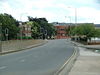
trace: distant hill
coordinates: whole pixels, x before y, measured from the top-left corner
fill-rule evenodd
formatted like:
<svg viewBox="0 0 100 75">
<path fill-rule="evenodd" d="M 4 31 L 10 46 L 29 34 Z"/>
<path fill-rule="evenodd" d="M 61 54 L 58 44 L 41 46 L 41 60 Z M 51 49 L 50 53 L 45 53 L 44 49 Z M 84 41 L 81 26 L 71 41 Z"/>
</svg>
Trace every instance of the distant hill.
<svg viewBox="0 0 100 75">
<path fill-rule="evenodd" d="M 65 26 L 72 25 L 76 25 L 73 23 L 65 23 L 61 22 L 63 23 L 56 22 L 52 22 L 53 25 L 56 26 Z"/>
<path fill-rule="evenodd" d="M 100 24 L 95 24 L 95 27 L 100 27 Z"/>
<path fill-rule="evenodd" d="M 61 22 L 63 23 L 56 22 L 52 22 L 53 25 L 56 26 L 65 26 L 72 25 L 72 26 L 76 24 L 74 23 L 65 23 Z M 94 23 L 95 27 L 100 27 L 100 24 L 95 24 Z M 77 25 L 82 24 L 84 23 L 77 23 Z"/>
</svg>

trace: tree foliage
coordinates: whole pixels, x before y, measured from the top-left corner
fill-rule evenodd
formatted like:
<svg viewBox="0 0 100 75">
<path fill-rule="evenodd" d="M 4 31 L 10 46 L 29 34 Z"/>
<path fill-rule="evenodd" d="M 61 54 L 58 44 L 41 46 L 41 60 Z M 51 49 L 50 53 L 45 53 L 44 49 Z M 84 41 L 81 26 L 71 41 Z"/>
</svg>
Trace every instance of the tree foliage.
<svg viewBox="0 0 100 75">
<path fill-rule="evenodd" d="M 43 39 L 48 37 L 49 35 L 50 39 L 55 33 L 55 29 L 53 25 L 49 23 L 48 22 L 46 19 L 47 18 L 34 18 L 29 16 L 28 18 L 29 20 L 30 21 L 34 23 L 32 27 L 32 31 L 33 35 L 31 35 L 35 37 L 33 38 L 37 37 L 41 37 L 41 35 Z"/>
<path fill-rule="evenodd" d="M 86 40 L 92 37 L 96 37 L 100 36 L 100 31 L 96 29 L 95 28 L 94 24 L 90 23 L 83 23 L 85 24 L 80 24 L 77 26 L 72 28 L 71 30 L 71 34 L 74 35 L 81 36 L 85 36 Z"/>
<path fill-rule="evenodd" d="M 16 21 L 11 15 L 4 13 L 6 14 L 0 14 L 0 23 L 2 23 L 2 32 L 4 40 L 6 37 L 5 33 L 5 29 L 8 29 L 8 38 L 11 39 L 15 38 L 17 33 L 18 33 L 19 29 L 18 26 L 18 24 L 19 26 L 18 21 Z"/>
<path fill-rule="evenodd" d="M 40 27 L 38 23 L 34 21 L 29 21 L 31 22 L 27 22 L 27 25 L 31 25 L 31 27 L 32 37 L 35 39 L 37 39 L 40 34 Z"/>
<path fill-rule="evenodd" d="M 95 36 L 93 37 L 100 37 L 100 29 L 95 29 Z"/>
</svg>

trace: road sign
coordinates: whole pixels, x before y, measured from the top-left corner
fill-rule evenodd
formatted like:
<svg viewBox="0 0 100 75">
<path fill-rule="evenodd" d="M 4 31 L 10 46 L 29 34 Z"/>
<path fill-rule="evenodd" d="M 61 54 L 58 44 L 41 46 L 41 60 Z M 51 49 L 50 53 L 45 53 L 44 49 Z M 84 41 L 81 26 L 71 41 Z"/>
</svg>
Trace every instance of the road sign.
<svg viewBox="0 0 100 75">
<path fill-rule="evenodd" d="M 7 27 L 5 30 L 6 40 L 8 40 L 8 36 L 9 30 Z"/>
</svg>

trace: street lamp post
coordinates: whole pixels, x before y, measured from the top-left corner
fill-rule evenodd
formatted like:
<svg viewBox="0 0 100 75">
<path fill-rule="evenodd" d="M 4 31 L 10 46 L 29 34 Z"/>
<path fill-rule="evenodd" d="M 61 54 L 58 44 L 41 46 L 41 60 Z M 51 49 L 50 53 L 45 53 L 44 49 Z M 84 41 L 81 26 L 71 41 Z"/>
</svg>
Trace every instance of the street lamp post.
<svg viewBox="0 0 100 75">
<path fill-rule="evenodd" d="M 23 34 L 22 30 L 23 32 L 23 27 L 21 22 L 20 25 L 20 37 L 22 42 L 22 39 L 23 35 L 21 34 Z"/>
<path fill-rule="evenodd" d="M 74 8 L 75 11 L 75 28 L 77 28 L 77 8 Z M 75 34 L 75 41 L 77 41 L 76 35 L 78 34 Z M 69 8 L 73 8 L 74 7 L 67 7 Z"/>
<path fill-rule="evenodd" d="M 0 23 L 0 52 L 2 52 L 2 23 Z"/>
<path fill-rule="evenodd" d="M 28 30 L 29 30 L 29 26 L 27 25 L 27 37 L 26 35 L 28 41 L 28 35 L 29 31 Z"/>
<path fill-rule="evenodd" d="M 42 39 L 45 39 L 45 35 L 46 37 L 45 32 L 46 32 L 44 28 L 42 27 L 40 27 L 40 33 L 42 33 L 41 36 L 42 34 Z"/>
<path fill-rule="evenodd" d="M 70 35 L 68 35 L 70 38 L 71 34 L 71 16 L 68 16 L 67 18 L 69 19 L 69 23 L 68 27 L 69 25 L 69 30 L 68 34 Z M 66 16 L 64 17 L 66 18 Z M 67 26 L 66 25 L 66 27 L 67 27 Z"/>
<path fill-rule="evenodd" d="M 71 26 L 71 16 L 68 16 L 69 20 L 69 35 L 72 35 L 70 34 L 71 28 L 70 29 Z"/>
<path fill-rule="evenodd" d="M 45 30 L 45 39 L 47 39 L 47 30 Z"/>
<path fill-rule="evenodd" d="M 75 17 L 75 24 L 77 27 L 77 8 L 74 8 Z M 67 7 L 69 8 L 73 8 L 74 7 Z"/>
<path fill-rule="evenodd" d="M 29 14 L 27 13 L 21 13 L 20 16 L 20 21 L 22 21 L 22 17 L 26 14 Z"/>
<path fill-rule="evenodd" d="M 75 8 L 75 28 L 77 28 L 77 8 Z M 77 41 L 77 37 L 76 39 L 77 34 L 75 34 L 75 41 Z"/>
<path fill-rule="evenodd" d="M 73 8 L 75 9 L 75 24 L 77 27 L 77 8 Z"/>
<path fill-rule="evenodd" d="M 21 39 L 22 41 L 23 33 L 23 27 L 22 22 L 20 23 L 21 27 L 21 32 L 20 30 L 21 34 Z M 20 16 L 20 21 L 22 21 L 22 17 L 26 14 L 29 14 L 27 13 L 21 13 Z M 27 35 L 27 40 L 28 38 L 28 26 L 26 26 L 27 30 L 26 33 L 27 31 L 26 37 Z"/>
<path fill-rule="evenodd" d="M 71 37 L 71 17 L 70 16 L 68 17 L 70 21 L 69 30 L 69 37 Z"/>
</svg>

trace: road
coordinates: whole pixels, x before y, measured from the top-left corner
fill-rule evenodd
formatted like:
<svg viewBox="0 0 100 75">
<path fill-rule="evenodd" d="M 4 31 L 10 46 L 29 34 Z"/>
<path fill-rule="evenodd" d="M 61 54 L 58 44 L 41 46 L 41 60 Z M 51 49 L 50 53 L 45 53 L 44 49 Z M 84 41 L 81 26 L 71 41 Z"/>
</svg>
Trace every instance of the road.
<svg viewBox="0 0 100 75">
<path fill-rule="evenodd" d="M 48 43 L 42 46 L 37 47 L 27 50 L 18 52 L 5 55 L 0 56 L 0 75 L 53 75 L 59 68 L 60 70 L 60 68 L 72 54 L 74 50 L 74 48 L 73 44 L 69 43 L 71 42 L 66 42 L 68 41 L 63 39 L 61 40 L 49 40 Z"/>
</svg>

